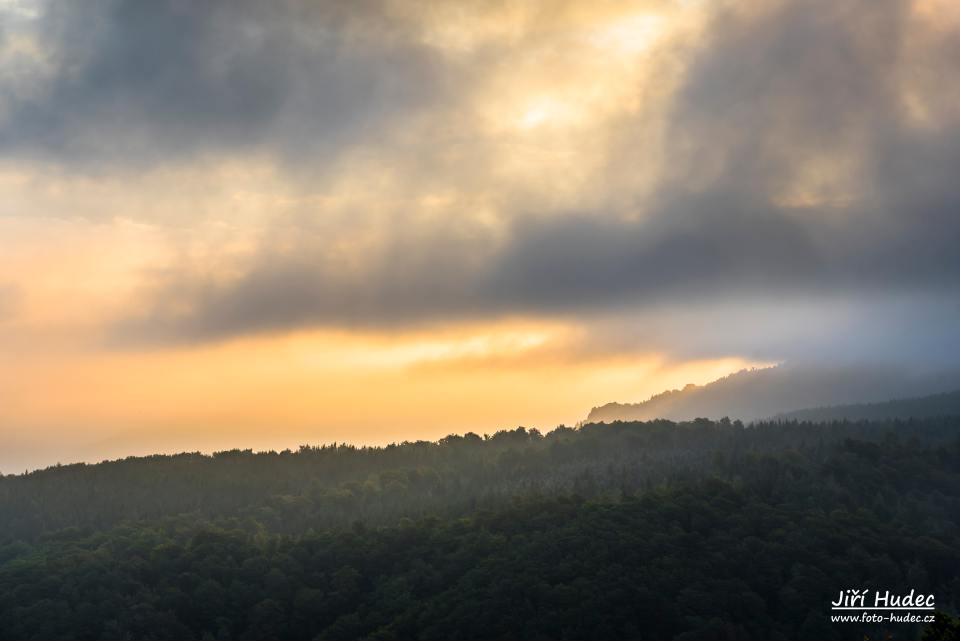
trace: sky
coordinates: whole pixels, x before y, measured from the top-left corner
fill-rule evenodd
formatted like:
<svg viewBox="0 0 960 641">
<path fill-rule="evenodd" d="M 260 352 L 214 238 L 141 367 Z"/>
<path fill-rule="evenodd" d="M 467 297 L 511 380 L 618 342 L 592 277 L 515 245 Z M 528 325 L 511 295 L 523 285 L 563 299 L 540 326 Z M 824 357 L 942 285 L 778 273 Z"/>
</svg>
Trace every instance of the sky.
<svg viewBox="0 0 960 641">
<path fill-rule="evenodd" d="M 795 361 L 877 363 L 927 370 L 960 364 L 960 183 L 960 5 L 950 0 L 538 1 L 276 0 L 0 0 L 0 472 L 154 452 L 286 447 L 335 441 L 374 444 L 525 426 L 543 429 L 578 422 L 597 404 L 640 400 L 663 390 L 712 380 L 743 368 Z"/>
</svg>

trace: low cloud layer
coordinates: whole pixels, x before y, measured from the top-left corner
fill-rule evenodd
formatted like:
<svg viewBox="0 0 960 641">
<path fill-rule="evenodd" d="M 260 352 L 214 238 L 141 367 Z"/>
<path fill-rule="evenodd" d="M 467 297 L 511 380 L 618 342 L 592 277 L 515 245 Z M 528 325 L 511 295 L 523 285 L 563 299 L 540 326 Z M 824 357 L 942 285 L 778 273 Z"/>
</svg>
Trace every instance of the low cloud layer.
<svg viewBox="0 0 960 641">
<path fill-rule="evenodd" d="M 944 229 L 932 229 L 909 240 L 924 251 L 910 250 L 902 237 L 862 247 L 863 230 L 859 223 L 819 225 L 773 211 L 748 211 L 744 205 L 722 208 L 722 196 L 666 212 L 654 220 L 627 221 L 594 216 L 565 216 L 517 222 L 502 245 L 495 240 L 451 235 L 383 248 L 356 273 L 342 268 L 337 257 L 324 255 L 324 247 L 297 247 L 287 253 L 264 252 L 251 267 L 234 280 L 203 282 L 188 280 L 164 284 L 152 298 L 163 302 L 139 323 L 142 330 L 199 340 L 253 332 L 296 329 L 315 324 L 377 327 L 518 314 L 583 314 L 675 303 L 783 298 L 904 296 L 918 293 L 950 295 L 960 274 L 958 255 L 935 235 Z"/>
</svg>

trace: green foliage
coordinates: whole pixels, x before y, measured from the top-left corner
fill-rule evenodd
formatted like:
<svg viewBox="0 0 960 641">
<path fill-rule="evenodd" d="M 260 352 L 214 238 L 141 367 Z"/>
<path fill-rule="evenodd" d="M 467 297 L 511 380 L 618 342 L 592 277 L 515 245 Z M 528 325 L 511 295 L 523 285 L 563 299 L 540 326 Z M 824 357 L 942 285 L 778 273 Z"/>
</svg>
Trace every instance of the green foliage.
<svg viewBox="0 0 960 641">
<path fill-rule="evenodd" d="M 943 612 L 935 612 L 935 621 L 925 628 L 921 641 L 960 641 L 960 620 L 957 619 Z"/>
<path fill-rule="evenodd" d="M 468 436 L 382 448 L 303 448 L 297 453 L 190 455 L 133 459 L 95 466 L 69 466 L 0 480 L 0 639 L 12 641 L 120 639 L 350 641 L 510 639 L 541 641 L 556 639 L 841 639 L 883 638 L 888 629 L 829 622 L 829 603 L 843 587 L 891 588 L 905 586 L 936 595 L 938 608 L 954 611 L 960 602 L 960 446 L 957 422 L 940 419 L 899 423 L 770 424 L 749 428 L 725 421 L 626 423 L 557 430 L 546 435 L 519 429 L 484 438 Z M 942 616 L 923 639 L 944 639 L 955 623 Z M 917 639 L 920 628 L 900 625 L 894 639 Z"/>
<path fill-rule="evenodd" d="M 940 416 L 960 416 L 960 390 L 923 397 L 873 403 L 846 405 L 807 409 L 785 413 L 778 418 L 801 421 L 831 421 L 846 420 L 850 421 L 885 420 L 896 418 L 928 418 Z"/>
</svg>

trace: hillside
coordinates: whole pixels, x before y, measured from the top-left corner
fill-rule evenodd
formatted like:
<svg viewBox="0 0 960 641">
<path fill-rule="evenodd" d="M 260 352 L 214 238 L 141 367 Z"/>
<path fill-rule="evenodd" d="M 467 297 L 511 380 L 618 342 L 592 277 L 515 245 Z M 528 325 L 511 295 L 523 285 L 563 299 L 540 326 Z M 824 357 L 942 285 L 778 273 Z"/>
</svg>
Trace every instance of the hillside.
<svg viewBox="0 0 960 641">
<path fill-rule="evenodd" d="M 95 465 L 62 466 L 24 475 L 0 477 L 0 639 L 78 641 L 136 639 L 155 641 L 462 641 L 776 639 L 855 641 L 868 637 L 917 640 L 920 624 L 830 624 L 829 603 L 840 585 L 908 585 L 936 595 L 937 607 L 953 611 L 960 600 L 960 465 L 959 418 L 906 422 L 741 424 L 709 421 L 594 424 L 542 434 L 520 428 L 484 438 L 473 435 L 380 448 L 326 447 L 279 453 L 232 452 L 134 458 Z"/>
<path fill-rule="evenodd" d="M 893 398 L 906 398 L 946 392 L 960 388 L 960 371 L 918 375 L 895 369 L 850 366 L 838 367 L 787 365 L 761 369 L 743 370 L 705 385 L 688 385 L 682 389 L 663 392 L 641 403 L 611 403 L 591 409 L 587 422 L 609 422 L 619 420 L 651 420 L 657 418 L 682 421 L 702 417 L 717 419 L 725 416 L 746 421 L 752 421 L 803 409 L 857 403 L 883 402 Z"/>
<path fill-rule="evenodd" d="M 960 390 L 952 392 L 910 399 L 903 399 L 877 403 L 856 404 L 814 408 L 784 413 L 775 416 L 774 420 L 820 422 L 841 420 L 854 421 L 894 419 L 926 418 L 942 416 L 960 416 Z"/>
</svg>

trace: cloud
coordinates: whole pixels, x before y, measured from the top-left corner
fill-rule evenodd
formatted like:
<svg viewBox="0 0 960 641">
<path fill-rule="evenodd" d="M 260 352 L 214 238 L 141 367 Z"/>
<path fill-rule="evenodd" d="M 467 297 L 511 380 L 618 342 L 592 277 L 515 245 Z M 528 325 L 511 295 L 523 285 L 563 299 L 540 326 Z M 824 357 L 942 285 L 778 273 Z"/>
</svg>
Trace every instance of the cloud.
<svg viewBox="0 0 960 641">
<path fill-rule="evenodd" d="M 903 297 L 919 292 L 946 297 L 960 277 L 960 267 L 947 245 L 939 255 L 923 253 L 890 261 L 900 242 L 862 245 L 864 230 L 857 224 L 824 226 L 798 218 L 707 195 L 693 199 L 670 201 L 668 208 L 648 220 L 619 220 L 601 216 L 572 215 L 517 220 L 503 239 L 479 233 L 458 235 L 444 228 L 431 237 L 391 238 L 357 262 L 318 243 L 296 246 L 284 252 L 266 249 L 234 279 L 163 281 L 149 297 L 162 303 L 125 326 L 126 334 L 170 340 L 201 341 L 259 332 L 282 331 L 318 325 L 383 328 L 513 315 L 589 317 L 607 313 L 652 308 L 769 300 Z M 930 230 L 931 240 L 944 229 Z"/>
<path fill-rule="evenodd" d="M 0 121 L 0 145 L 9 153 L 72 166 L 75 170 L 124 168 L 176 161 L 197 154 L 268 152 L 294 162 L 309 159 L 314 162 L 336 155 L 342 145 L 379 134 L 388 123 L 399 120 L 440 92 L 439 72 L 427 49 L 392 26 L 385 3 L 370 1 L 316 3 L 288 0 L 266 4 L 252 1 L 102 0 L 82 6 L 61 0 L 46 0 L 33 23 L 19 28 L 20 38 L 29 38 L 37 52 L 33 73 L 2 93 L 5 116 Z"/>
<path fill-rule="evenodd" d="M 97 3 L 95 11 L 51 0 L 33 37 L 51 61 L 32 87 L 6 94 L 0 144 L 11 152 L 77 166 L 175 162 L 187 155 L 264 153 L 279 158 L 286 171 L 322 171 L 331 160 L 366 148 L 346 164 L 353 193 L 402 192 L 404 199 L 367 209 L 355 205 L 351 224 L 319 224 L 329 212 L 300 207 L 302 217 L 271 221 L 293 229 L 284 243 L 267 221 L 258 247 L 241 257 L 216 256 L 201 269 L 176 264 L 142 290 L 138 309 L 113 329 L 117 341 L 198 342 L 317 326 L 382 329 L 520 315 L 563 316 L 585 324 L 618 313 L 624 319 L 646 319 L 664 310 L 735 304 L 753 308 L 790 300 L 829 310 L 838 299 L 858 308 L 848 316 L 868 320 L 870 310 L 915 310 L 917 320 L 940 337 L 944 317 L 934 313 L 955 293 L 960 280 L 960 189 L 953 177 L 960 160 L 960 111 L 955 90 L 936 80 L 957 74 L 957 22 L 929 18 L 918 2 L 797 0 L 792 2 L 720 3 L 706 12 L 698 37 L 665 37 L 616 69 L 645 65 L 664 72 L 661 92 L 593 85 L 590 77 L 605 66 L 614 66 L 590 38 L 572 36 L 576 20 L 550 22 L 551 29 L 537 29 L 535 19 L 478 21 L 474 34 L 455 21 L 429 32 L 428 17 L 410 4 L 127 1 Z M 746 349 L 738 333 L 725 327 L 701 327 L 718 338 L 691 341 L 708 351 Z M 885 341 L 909 320 L 907 311 L 895 313 L 860 352 Z M 790 350 L 785 339 L 761 339 L 765 358 Z M 796 332 L 776 332 L 776 315 L 765 312 L 760 331 L 799 340 Z M 434 211 L 422 204 L 451 192 L 451 204 Z M 577 67 L 573 51 L 605 63 Z M 857 330 L 840 324 L 826 343 Z"/>
</svg>

